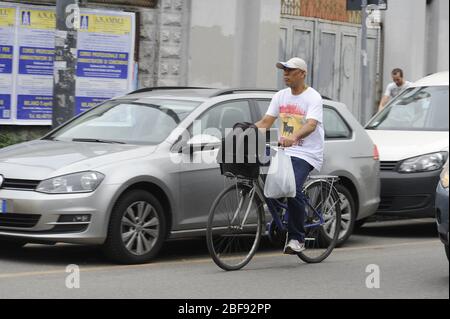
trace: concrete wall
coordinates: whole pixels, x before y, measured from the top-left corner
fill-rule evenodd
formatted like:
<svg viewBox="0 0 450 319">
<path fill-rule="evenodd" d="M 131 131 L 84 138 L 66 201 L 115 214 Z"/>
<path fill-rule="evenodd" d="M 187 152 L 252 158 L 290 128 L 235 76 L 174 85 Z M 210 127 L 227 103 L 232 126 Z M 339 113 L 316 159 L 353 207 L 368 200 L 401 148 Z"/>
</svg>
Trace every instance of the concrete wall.
<svg viewBox="0 0 450 319">
<path fill-rule="evenodd" d="M 426 39 L 426 0 L 397 0 L 388 2 L 389 7 L 385 14 L 383 30 L 384 34 L 384 88 L 391 80 L 391 71 L 395 68 L 402 68 L 405 72 L 405 76 L 407 80 L 414 81 L 424 76 L 426 72 L 426 57 L 425 53 Z"/>
<path fill-rule="evenodd" d="M 426 51 L 427 57 L 427 74 L 441 71 L 449 69 L 449 0 L 432 0 L 428 6 L 427 15 L 427 47 Z"/>
<path fill-rule="evenodd" d="M 404 69 L 406 80 L 415 81 L 429 74 L 444 70 L 448 70 L 449 48 L 449 22 L 448 18 L 449 14 L 449 0 L 432 0 L 427 2 L 426 0 L 397 0 L 388 2 L 389 6 L 384 15 L 383 23 L 384 43 L 384 73 L 383 82 L 384 88 L 391 80 L 391 70 L 398 67 Z"/>
<path fill-rule="evenodd" d="M 276 70 L 274 66 L 278 58 L 278 49 L 280 14 L 280 0 L 275 0 L 191 0 L 190 29 L 188 51 L 189 56 L 187 78 L 188 84 L 194 86 L 223 87 L 276 87 Z"/>
</svg>

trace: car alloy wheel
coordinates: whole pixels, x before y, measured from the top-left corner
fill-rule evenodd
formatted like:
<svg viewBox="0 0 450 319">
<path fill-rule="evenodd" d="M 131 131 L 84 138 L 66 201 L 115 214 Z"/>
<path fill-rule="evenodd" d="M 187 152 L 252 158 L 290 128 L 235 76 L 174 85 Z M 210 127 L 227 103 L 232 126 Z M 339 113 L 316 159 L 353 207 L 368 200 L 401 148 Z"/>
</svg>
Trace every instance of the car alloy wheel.
<svg viewBox="0 0 450 319">
<path fill-rule="evenodd" d="M 347 234 L 351 226 L 352 220 L 352 214 L 353 214 L 351 205 L 349 200 L 343 193 L 339 192 L 339 195 L 341 203 L 341 229 L 340 233 L 339 238 L 340 239 L 344 238 Z"/>
<path fill-rule="evenodd" d="M 137 264 L 149 262 L 158 254 L 167 236 L 168 230 L 166 222 L 166 216 L 163 208 L 158 199 L 150 193 L 141 189 L 135 189 L 127 192 L 119 198 L 112 210 L 108 230 L 108 234 L 105 242 L 102 247 L 104 252 L 109 259 L 115 262 L 123 264 Z"/>
<path fill-rule="evenodd" d="M 346 242 L 353 232 L 356 216 L 356 208 L 354 200 L 351 193 L 347 189 L 343 184 L 337 184 L 336 187 L 340 201 L 341 217 L 340 233 L 338 239 L 337 246 L 340 246 Z M 333 225 L 330 225 L 329 216 L 324 216 L 325 222 L 324 228 L 327 239 L 329 241 L 333 234 L 330 233 L 329 228 Z"/>
<path fill-rule="evenodd" d="M 340 246 L 346 242 L 353 232 L 356 218 L 357 215 L 356 204 L 352 194 L 343 184 L 337 184 L 336 187 L 340 200 L 341 204 L 341 228 L 338 240 L 337 246 Z"/>
<path fill-rule="evenodd" d="M 127 250 L 131 253 L 139 256 L 148 253 L 154 246 L 158 238 L 160 231 L 160 222 L 154 207 L 150 203 L 141 201 L 132 204 L 127 208 L 122 218 L 121 224 L 122 240 Z"/>
</svg>

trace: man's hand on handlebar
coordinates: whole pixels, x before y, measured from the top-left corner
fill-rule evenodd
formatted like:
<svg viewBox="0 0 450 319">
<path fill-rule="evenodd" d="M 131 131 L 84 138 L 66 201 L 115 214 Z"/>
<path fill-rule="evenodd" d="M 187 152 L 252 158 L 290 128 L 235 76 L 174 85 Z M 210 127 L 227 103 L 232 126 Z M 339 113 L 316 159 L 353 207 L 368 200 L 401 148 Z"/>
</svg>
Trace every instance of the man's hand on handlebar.
<svg viewBox="0 0 450 319">
<path fill-rule="evenodd" d="M 290 147 L 297 144 L 297 141 L 293 139 L 284 137 L 281 137 L 280 141 L 279 142 L 279 146 L 284 147 Z"/>
</svg>

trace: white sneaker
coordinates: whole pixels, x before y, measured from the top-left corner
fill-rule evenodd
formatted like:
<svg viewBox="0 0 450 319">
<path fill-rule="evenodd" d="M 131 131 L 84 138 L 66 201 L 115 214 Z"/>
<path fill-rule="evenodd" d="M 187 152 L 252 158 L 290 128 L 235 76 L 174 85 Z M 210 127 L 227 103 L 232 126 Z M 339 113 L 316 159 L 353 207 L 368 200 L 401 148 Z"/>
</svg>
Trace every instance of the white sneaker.
<svg viewBox="0 0 450 319">
<path fill-rule="evenodd" d="M 283 252 L 286 254 L 295 255 L 305 250 L 305 244 L 303 243 L 301 243 L 297 240 L 292 239 L 291 238 L 285 247 Z"/>
</svg>

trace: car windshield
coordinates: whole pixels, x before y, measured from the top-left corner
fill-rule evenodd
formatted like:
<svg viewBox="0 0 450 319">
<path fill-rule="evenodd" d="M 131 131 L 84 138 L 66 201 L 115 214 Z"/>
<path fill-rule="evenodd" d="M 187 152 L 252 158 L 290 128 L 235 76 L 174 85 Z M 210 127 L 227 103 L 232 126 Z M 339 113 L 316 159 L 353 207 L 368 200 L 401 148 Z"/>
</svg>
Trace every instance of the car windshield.
<svg viewBox="0 0 450 319">
<path fill-rule="evenodd" d="M 155 145 L 160 143 L 165 140 L 181 121 L 187 117 L 194 109 L 200 105 L 200 102 L 173 100 L 152 99 L 147 100 L 143 103 L 139 102 L 111 100 L 85 113 L 78 118 L 63 127 L 45 139 L 64 141 L 87 142 L 116 143 L 146 145 Z"/>
<path fill-rule="evenodd" d="M 416 131 L 449 131 L 449 95 L 448 86 L 434 86 L 432 87 L 418 87 L 408 89 L 395 99 L 366 126 L 366 129 L 373 130 L 393 130 Z"/>
</svg>

